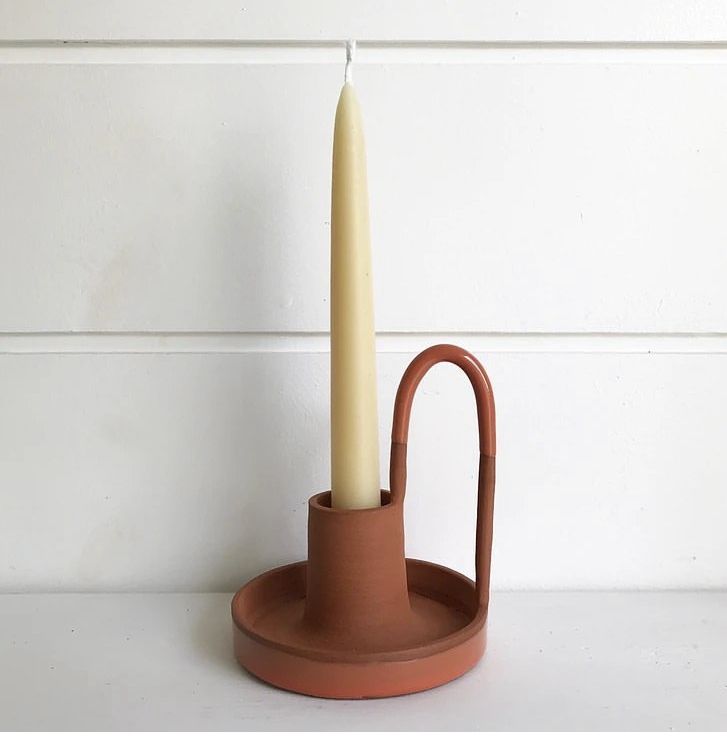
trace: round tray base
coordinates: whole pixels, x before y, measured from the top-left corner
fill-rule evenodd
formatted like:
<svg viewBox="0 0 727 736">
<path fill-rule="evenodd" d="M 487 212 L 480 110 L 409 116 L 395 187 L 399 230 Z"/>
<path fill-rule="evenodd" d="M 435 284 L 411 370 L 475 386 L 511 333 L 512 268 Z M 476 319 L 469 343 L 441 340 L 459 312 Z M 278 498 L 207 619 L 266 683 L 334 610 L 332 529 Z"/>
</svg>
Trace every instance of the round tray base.
<svg viewBox="0 0 727 736">
<path fill-rule="evenodd" d="M 473 582 L 455 571 L 429 562 L 407 559 L 407 573 L 412 620 L 402 641 L 389 642 L 378 650 L 348 648 L 306 628 L 303 621 L 306 590 L 306 561 L 269 570 L 248 583 L 235 594 L 232 603 L 235 654 L 239 663 L 255 676 L 279 688 L 318 697 L 349 699 L 386 697 L 426 690 L 446 683 L 462 675 L 476 664 L 484 652 L 486 633 L 486 609 L 478 606 Z"/>
</svg>

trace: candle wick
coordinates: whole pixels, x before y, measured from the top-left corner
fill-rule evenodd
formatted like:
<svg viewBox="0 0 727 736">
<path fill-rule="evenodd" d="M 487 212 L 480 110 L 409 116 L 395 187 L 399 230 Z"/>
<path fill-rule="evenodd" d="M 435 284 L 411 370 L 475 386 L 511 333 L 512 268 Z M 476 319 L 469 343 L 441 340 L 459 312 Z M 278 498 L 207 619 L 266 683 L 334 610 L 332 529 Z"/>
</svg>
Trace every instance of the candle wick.
<svg viewBox="0 0 727 736">
<path fill-rule="evenodd" d="M 346 42 L 346 62 L 344 76 L 344 83 L 352 84 L 352 73 L 353 59 L 356 48 L 356 40 L 350 40 Z"/>
</svg>

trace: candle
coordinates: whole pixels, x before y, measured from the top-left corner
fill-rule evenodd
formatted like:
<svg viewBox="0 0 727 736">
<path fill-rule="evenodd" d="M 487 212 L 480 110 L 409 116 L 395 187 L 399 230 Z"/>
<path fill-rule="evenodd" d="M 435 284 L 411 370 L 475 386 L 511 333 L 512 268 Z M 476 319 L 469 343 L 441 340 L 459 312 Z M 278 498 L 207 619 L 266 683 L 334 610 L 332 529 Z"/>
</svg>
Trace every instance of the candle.
<svg viewBox="0 0 727 736">
<path fill-rule="evenodd" d="M 345 509 L 368 508 L 380 505 L 380 489 L 374 319 L 366 160 L 361 115 L 350 75 L 352 44 L 347 47 L 346 75 L 336 111 L 333 150 L 331 235 L 331 445 L 332 507 Z"/>
</svg>

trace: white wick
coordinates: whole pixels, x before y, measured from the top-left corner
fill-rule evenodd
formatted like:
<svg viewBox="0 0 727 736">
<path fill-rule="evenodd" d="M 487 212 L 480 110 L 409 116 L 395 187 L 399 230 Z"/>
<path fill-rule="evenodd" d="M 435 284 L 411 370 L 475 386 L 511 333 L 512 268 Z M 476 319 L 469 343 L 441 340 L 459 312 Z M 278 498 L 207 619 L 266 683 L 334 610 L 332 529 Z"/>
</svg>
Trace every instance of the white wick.
<svg viewBox="0 0 727 736">
<path fill-rule="evenodd" d="M 344 76 L 344 83 L 352 83 L 352 71 L 353 59 L 356 48 L 356 40 L 350 40 L 346 42 L 346 62 Z"/>
</svg>

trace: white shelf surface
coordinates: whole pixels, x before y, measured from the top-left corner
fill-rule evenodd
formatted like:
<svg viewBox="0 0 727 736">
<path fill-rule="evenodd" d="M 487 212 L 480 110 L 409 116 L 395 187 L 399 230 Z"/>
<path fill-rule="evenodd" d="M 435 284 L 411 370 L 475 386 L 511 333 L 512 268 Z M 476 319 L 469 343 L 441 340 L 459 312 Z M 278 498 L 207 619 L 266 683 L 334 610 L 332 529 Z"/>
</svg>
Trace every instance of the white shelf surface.
<svg viewBox="0 0 727 736">
<path fill-rule="evenodd" d="M 727 593 L 709 592 L 577 593 L 494 593 L 490 613 L 488 650 L 482 663 L 460 680 L 430 692 L 380 701 L 326 701 L 278 691 L 252 678 L 238 667 L 232 657 L 229 594 L 70 594 L 0 596 L 0 727 L 4 730 L 178 730 L 404 730 L 499 729 L 710 730 L 727 728 Z"/>
</svg>

